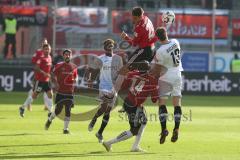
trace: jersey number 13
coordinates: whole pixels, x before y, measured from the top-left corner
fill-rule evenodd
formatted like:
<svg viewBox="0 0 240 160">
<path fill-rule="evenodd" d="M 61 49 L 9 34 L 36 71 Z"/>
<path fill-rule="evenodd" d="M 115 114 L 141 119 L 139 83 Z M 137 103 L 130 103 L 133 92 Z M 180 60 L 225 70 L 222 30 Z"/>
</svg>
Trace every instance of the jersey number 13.
<svg viewBox="0 0 240 160">
<path fill-rule="evenodd" d="M 180 51 L 178 48 L 176 49 L 172 52 L 171 53 L 172 59 L 175 66 L 178 66 L 180 62 Z"/>
</svg>

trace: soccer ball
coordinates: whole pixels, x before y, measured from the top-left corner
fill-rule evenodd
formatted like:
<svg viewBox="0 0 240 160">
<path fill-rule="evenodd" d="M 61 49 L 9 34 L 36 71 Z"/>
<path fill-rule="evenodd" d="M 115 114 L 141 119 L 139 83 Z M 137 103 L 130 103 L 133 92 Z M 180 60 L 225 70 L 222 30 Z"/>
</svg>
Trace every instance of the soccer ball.
<svg viewBox="0 0 240 160">
<path fill-rule="evenodd" d="M 173 11 L 165 11 L 167 12 L 163 12 L 162 17 L 162 22 L 169 25 L 169 24 L 173 24 L 175 20 L 175 15 Z"/>
</svg>

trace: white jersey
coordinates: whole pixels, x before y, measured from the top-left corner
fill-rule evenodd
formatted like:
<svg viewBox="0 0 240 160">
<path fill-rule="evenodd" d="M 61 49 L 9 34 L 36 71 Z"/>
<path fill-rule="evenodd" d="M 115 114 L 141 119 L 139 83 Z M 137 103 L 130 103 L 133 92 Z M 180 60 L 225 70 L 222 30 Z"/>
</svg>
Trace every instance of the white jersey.
<svg viewBox="0 0 240 160">
<path fill-rule="evenodd" d="M 182 79 L 181 78 L 181 71 L 183 71 L 181 60 L 181 54 L 180 56 L 181 49 L 178 40 L 174 39 L 170 39 L 172 40 L 169 40 L 169 43 L 161 45 L 159 49 L 156 52 L 155 59 L 155 63 L 159 64 L 165 67 L 167 70 L 159 79 L 159 93 L 160 97 L 169 96 L 181 96 Z"/>
<path fill-rule="evenodd" d="M 99 79 L 100 81 L 99 86 L 99 90 L 109 92 L 107 91 L 111 91 L 113 86 L 112 81 L 111 71 L 112 57 L 106 56 L 107 55 L 102 55 L 100 56 L 99 57 L 100 61 L 101 59 L 102 65 L 102 66 L 100 70 L 100 75 Z"/>
<path fill-rule="evenodd" d="M 155 62 L 158 64 L 162 65 L 167 68 L 167 70 L 171 72 L 174 71 L 183 71 L 181 60 L 181 54 L 180 56 L 181 49 L 179 43 L 177 39 L 173 39 L 169 40 L 169 43 L 161 45 L 159 49 L 156 51 Z"/>
</svg>

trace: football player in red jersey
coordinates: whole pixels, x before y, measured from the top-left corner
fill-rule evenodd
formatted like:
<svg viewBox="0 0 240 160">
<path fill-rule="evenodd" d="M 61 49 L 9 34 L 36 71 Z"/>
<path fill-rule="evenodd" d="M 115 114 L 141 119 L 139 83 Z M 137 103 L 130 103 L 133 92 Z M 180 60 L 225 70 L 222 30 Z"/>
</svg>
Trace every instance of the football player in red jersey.
<svg viewBox="0 0 240 160">
<path fill-rule="evenodd" d="M 130 45 L 139 47 L 133 52 L 132 56 L 139 54 L 139 55 L 134 61 L 134 62 L 138 62 L 142 60 L 146 60 L 149 62 L 151 62 L 154 56 L 154 52 L 153 51 L 155 47 L 154 44 L 158 39 L 156 35 L 155 37 L 155 33 L 153 25 L 151 21 L 148 17 L 144 15 L 144 10 L 140 7 L 134 7 L 132 10 L 132 19 L 134 26 L 134 36 L 132 37 L 128 36 L 124 31 L 122 32 L 121 37 L 122 39 L 127 41 Z"/>
<path fill-rule="evenodd" d="M 73 107 L 74 103 L 73 97 L 74 89 L 74 85 L 76 82 L 78 75 L 77 70 L 77 66 L 74 64 L 70 62 L 70 60 L 72 56 L 72 51 L 68 49 L 67 49 L 63 51 L 64 62 L 57 63 L 53 70 L 53 80 L 56 87 L 56 92 L 55 105 L 56 103 L 55 111 L 51 113 L 45 125 L 45 129 L 47 130 L 51 124 L 52 120 L 58 115 L 60 114 L 63 108 L 64 105 L 65 107 L 65 111 L 64 128 L 63 132 L 64 134 L 68 134 L 70 133 L 68 128 L 70 120 L 71 112 L 71 108 Z"/>
<path fill-rule="evenodd" d="M 48 44 L 48 42 L 46 38 L 44 38 L 41 45 L 41 46 L 42 47 L 37 50 L 36 51 L 32 58 L 32 64 L 35 65 L 36 65 L 37 60 L 43 56 L 44 52 L 43 54 L 43 50 L 42 48 L 44 44 Z M 48 110 L 47 105 L 48 98 L 46 92 L 43 93 L 43 97 L 45 108 L 43 109 Z M 33 92 L 33 88 L 31 88 L 28 93 L 28 96 L 24 103 L 27 103 L 27 100 L 31 97 Z M 32 111 L 32 108 L 30 103 L 27 107 L 29 111 Z M 35 80 L 33 79 L 32 83 L 34 84 Z"/>
<path fill-rule="evenodd" d="M 144 15 L 144 10 L 140 7 L 134 7 L 132 10 L 132 20 L 134 24 L 134 36 L 132 37 L 128 36 L 124 31 L 122 32 L 121 37 L 122 39 L 127 41 L 130 45 L 137 47 L 138 47 L 133 53 L 133 54 L 129 56 L 129 60 L 127 65 L 125 65 L 123 69 L 134 69 L 133 66 L 139 66 L 133 64 L 143 60 L 147 60 L 149 63 L 153 60 L 154 56 L 154 50 L 155 46 L 154 43 L 158 41 L 158 37 L 156 36 L 155 31 L 153 25 L 151 21 L 148 17 Z M 118 92 L 120 88 L 119 88 L 123 82 L 124 77 L 120 75 L 117 79 L 114 87 L 116 92 Z"/>
<path fill-rule="evenodd" d="M 43 44 L 43 52 L 42 56 L 39 57 L 34 67 L 35 72 L 34 76 L 35 82 L 34 81 L 33 91 L 32 95 L 28 97 L 25 103 L 19 108 L 20 116 L 24 117 L 24 112 L 26 107 L 30 105 L 33 101 L 33 100 L 37 98 L 38 94 L 43 91 L 47 93 L 47 97 L 48 97 L 47 101 L 47 105 L 49 112 L 51 112 L 52 104 L 52 91 L 49 85 L 50 75 L 51 68 L 52 64 L 52 59 L 50 55 L 51 49 L 50 45 L 48 44 Z"/>
<path fill-rule="evenodd" d="M 151 98 L 153 103 L 157 102 L 158 98 L 158 81 L 155 77 L 148 74 L 148 71 L 150 68 L 148 61 L 141 61 L 138 63 L 133 64 L 139 66 L 135 66 L 139 69 L 139 71 L 135 70 L 128 73 L 126 78 L 122 85 L 122 89 L 128 89 L 128 93 L 123 105 L 124 109 L 128 115 L 128 118 L 130 126 L 130 130 L 122 132 L 122 133 L 115 138 L 111 140 L 104 142 L 103 143 L 104 148 L 105 147 L 107 151 L 111 151 L 111 145 L 118 142 L 126 140 L 132 137 L 132 136 L 136 136 L 136 138 L 131 150 L 133 152 L 139 152 L 143 151 L 139 146 L 140 141 L 145 127 L 147 122 L 147 119 L 145 111 L 143 104 L 149 95 Z"/>
</svg>

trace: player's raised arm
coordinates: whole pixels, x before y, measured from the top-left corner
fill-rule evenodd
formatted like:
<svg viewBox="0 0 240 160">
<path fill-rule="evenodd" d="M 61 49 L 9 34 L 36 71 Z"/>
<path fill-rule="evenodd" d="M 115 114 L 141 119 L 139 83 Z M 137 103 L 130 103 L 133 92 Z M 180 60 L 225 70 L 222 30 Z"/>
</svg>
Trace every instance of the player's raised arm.
<svg viewBox="0 0 240 160">
<path fill-rule="evenodd" d="M 101 61 L 97 59 L 96 58 L 93 62 L 93 65 L 89 66 L 86 66 L 85 78 L 87 82 L 89 88 L 92 88 L 93 86 L 93 81 L 96 80 L 96 79 L 99 74 L 100 69 L 102 65 Z"/>
<path fill-rule="evenodd" d="M 114 87 L 114 91 L 117 92 L 120 90 L 125 78 L 126 78 L 126 76 L 129 71 L 128 67 L 130 66 L 126 65 L 124 66 L 119 70 L 118 74 L 119 74 L 115 82 Z"/>
</svg>

